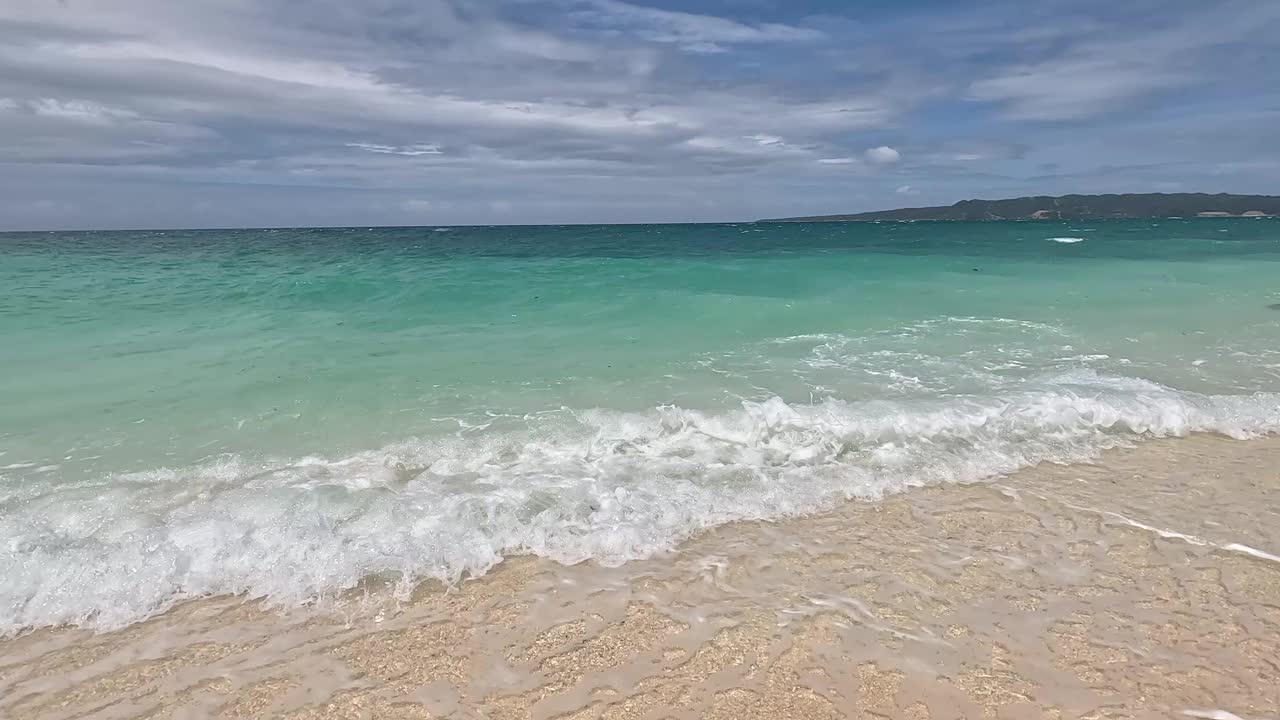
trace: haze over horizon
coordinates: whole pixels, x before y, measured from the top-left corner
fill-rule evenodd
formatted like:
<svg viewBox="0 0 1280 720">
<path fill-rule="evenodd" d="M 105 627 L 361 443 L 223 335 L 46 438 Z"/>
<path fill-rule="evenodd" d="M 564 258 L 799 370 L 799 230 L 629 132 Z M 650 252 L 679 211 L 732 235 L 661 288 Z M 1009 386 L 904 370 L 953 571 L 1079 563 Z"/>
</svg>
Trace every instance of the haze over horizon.
<svg viewBox="0 0 1280 720">
<path fill-rule="evenodd" d="M 1188 192 L 1275 194 L 1280 179 L 1280 88 L 1263 80 L 1280 61 L 1280 4 L 1229 0 L 1210 7 L 1182 0 L 1132 3 L 999 2 L 968 10 L 944 2 L 879 3 L 728 1 L 521 0 L 470 2 L 386 0 L 358 4 L 319 0 L 283 3 L 135 0 L 8 0 L 0 15 L 0 229 L 729 221 L 950 204 L 960 199 L 1077 193 Z"/>
</svg>

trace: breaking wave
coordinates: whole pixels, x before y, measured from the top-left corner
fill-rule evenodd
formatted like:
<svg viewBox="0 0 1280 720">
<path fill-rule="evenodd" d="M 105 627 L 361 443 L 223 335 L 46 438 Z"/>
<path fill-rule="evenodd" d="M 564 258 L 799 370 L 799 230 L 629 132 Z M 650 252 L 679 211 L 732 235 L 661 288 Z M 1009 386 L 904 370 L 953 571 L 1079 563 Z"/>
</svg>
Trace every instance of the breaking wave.
<svg viewBox="0 0 1280 720">
<path fill-rule="evenodd" d="M 612 565 L 666 551 L 696 532 L 728 522 L 809 514 L 849 499 L 872 500 L 916 486 L 979 481 L 1043 462 L 1074 463 L 1143 439 L 1212 431 L 1240 439 L 1280 431 L 1280 394 L 1216 395 L 1183 392 L 1148 381 L 1077 371 L 1027 381 L 1006 392 L 909 400 L 789 404 L 778 398 L 746 402 L 732 411 L 712 414 L 667 405 L 642 413 L 567 410 L 526 423 L 524 429 L 406 442 L 341 458 L 307 457 L 275 462 L 232 456 L 198 466 L 109 476 L 76 486 L 13 487 L 0 502 L 0 634 L 12 635 L 30 628 L 68 624 L 108 630 L 141 620 L 188 598 L 236 593 L 287 607 L 329 598 L 371 576 L 390 578 L 405 593 L 425 578 L 451 582 L 483 573 L 511 554 L 533 554 L 569 564 L 590 560 Z"/>
</svg>

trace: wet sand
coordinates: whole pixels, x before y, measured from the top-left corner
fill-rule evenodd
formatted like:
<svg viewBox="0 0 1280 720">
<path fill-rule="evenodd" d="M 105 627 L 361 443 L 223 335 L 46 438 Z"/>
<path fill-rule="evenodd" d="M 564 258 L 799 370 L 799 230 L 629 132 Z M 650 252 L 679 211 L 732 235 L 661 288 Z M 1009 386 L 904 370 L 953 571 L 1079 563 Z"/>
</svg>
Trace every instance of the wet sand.
<svg viewBox="0 0 1280 720">
<path fill-rule="evenodd" d="M 564 567 L 532 558 L 511 558 L 488 575 L 451 589 L 425 584 L 403 603 L 376 583 L 328 607 L 282 612 L 231 597 L 198 601 L 124 630 L 98 635 L 76 630 L 45 630 L 0 643 L 0 718 L 562 718 L 566 720 L 692 718 L 1058 718 L 1205 717 L 1280 718 L 1280 515 L 1280 438 L 1243 442 L 1199 436 L 1110 452 L 1095 466 L 1044 466 L 985 484 L 920 489 L 872 503 L 849 503 L 822 515 L 773 523 L 741 523 L 708 531 L 670 554 L 618 568 Z"/>
</svg>

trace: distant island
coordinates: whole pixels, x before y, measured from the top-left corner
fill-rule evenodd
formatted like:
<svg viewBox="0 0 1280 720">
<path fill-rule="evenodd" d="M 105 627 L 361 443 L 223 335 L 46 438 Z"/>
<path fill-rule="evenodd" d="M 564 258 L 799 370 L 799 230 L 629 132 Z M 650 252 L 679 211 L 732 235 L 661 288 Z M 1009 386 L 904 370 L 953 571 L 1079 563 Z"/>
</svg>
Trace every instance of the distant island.
<svg viewBox="0 0 1280 720">
<path fill-rule="evenodd" d="M 933 221 L 1035 220 L 1064 220 L 1117 218 L 1262 217 L 1280 215 L 1280 196 L 1185 193 L 1149 193 L 1145 194 L 1067 195 L 1058 197 L 1038 196 L 999 200 L 964 200 L 949 206 L 908 208 L 851 214 L 768 219 L 758 222 Z"/>
</svg>

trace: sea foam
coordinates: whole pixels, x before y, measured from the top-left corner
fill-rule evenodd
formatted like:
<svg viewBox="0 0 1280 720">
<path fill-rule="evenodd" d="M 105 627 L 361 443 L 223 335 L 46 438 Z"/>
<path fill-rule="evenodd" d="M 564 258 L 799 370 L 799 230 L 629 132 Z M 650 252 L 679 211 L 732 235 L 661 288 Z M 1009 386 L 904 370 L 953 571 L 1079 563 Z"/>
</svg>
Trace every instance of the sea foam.
<svg viewBox="0 0 1280 720">
<path fill-rule="evenodd" d="M 414 441 L 338 458 L 309 457 L 275 462 L 232 456 L 201 465 L 102 477 L 83 485 L 9 490 L 0 506 L 0 634 L 13 635 L 31 628 L 69 624 L 111 630 L 163 611 L 185 598 L 235 593 L 290 607 L 331 597 L 373 575 L 393 579 L 404 594 L 424 578 L 450 582 L 484 573 L 510 554 L 533 554 L 567 564 L 590 560 L 613 565 L 663 552 L 700 530 L 736 521 L 810 514 L 849 499 L 872 500 L 919 485 L 979 481 L 1043 462 L 1076 463 L 1144 438 L 1213 431 L 1241 439 L 1280 430 L 1280 395 L 1212 396 L 1182 392 L 1150 382 L 1079 371 L 1026 381 L 1015 392 L 915 400 L 789 404 L 775 397 L 716 414 L 667 405 L 642 413 L 567 410 L 517 431 Z"/>
</svg>

